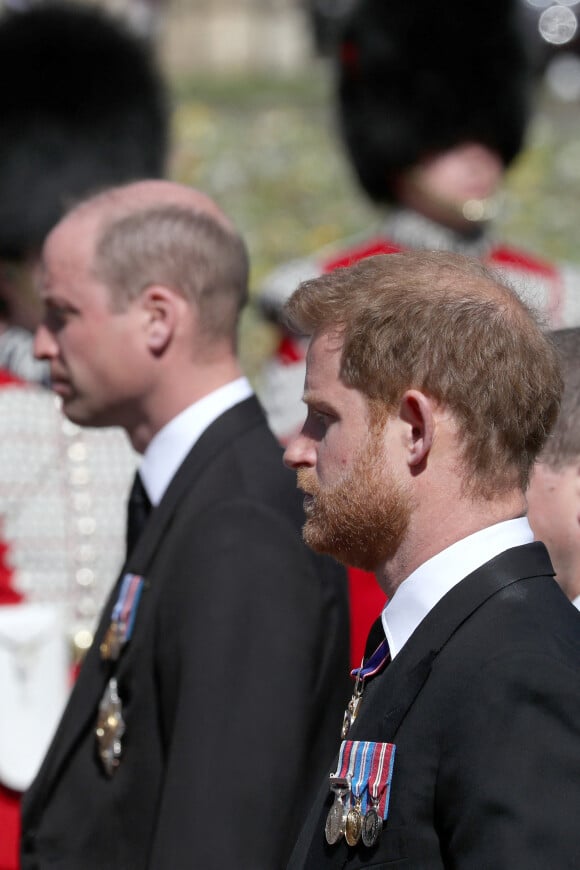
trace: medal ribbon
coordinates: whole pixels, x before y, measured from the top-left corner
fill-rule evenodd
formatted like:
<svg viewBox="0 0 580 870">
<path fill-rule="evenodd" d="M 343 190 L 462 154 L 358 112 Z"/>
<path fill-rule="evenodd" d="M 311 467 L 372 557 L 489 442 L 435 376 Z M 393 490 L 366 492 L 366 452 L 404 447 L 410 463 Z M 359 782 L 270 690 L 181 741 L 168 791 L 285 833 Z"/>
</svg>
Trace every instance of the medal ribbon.
<svg viewBox="0 0 580 870">
<path fill-rule="evenodd" d="M 342 741 L 340 749 L 337 769 L 334 775 L 334 778 L 339 778 L 343 779 L 347 777 L 347 773 L 349 768 L 351 751 L 352 749 L 352 741 Z"/>
<path fill-rule="evenodd" d="M 371 767 L 369 778 L 369 789 L 370 797 L 376 802 L 378 798 L 377 810 L 382 819 L 386 819 L 387 815 L 395 753 L 396 748 L 394 744 L 384 743 L 374 743 Z"/>
<path fill-rule="evenodd" d="M 122 628 L 123 632 L 122 642 L 125 643 L 129 640 L 133 629 L 137 608 L 144 584 L 143 577 L 135 574 L 127 573 L 123 579 L 119 596 L 112 612 L 112 622 L 118 625 Z"/>
<path fill-rule="evenodd" d="M 330 784 L 332 788 L 332 779 L 337 778 L 347 780 L 349 784 L 352 782 L 356 759 L 356 751 L 352 751 L 357 744 L 352 741 L 343 741 L 341 744 L 337 769 L 334 777 L 331 777 Z"/>
<path fill-rule="evenodd" d="M 352 783 L 351 793 L 355 799 L 362 795 L 361 813 L 366 813 L 372 802 L 376 804 L 378 814 L 385 820 L 387 816 L 396 745 L 388 743 L 378 743 L 367 741 L 352 741 L 344 740 L 341 745 L 336 773 L 331 778 L 331 787 L 333 778 L 345 779 Z"/>
<path fill-rule="evenodd" d="M 359 667 L 352 670 L 351 675 L 357 678 L 357 682 L 365 680 L 368 677 L 373 676 L 381 670 L 387 663 L 390 659 L 390 653 L 387 639 L 385 638 L 366 662 Z"/>
<path fill-rule="evenodd" d="M 142 577 L 138 575 L 131 575 L 131 581 L 128 588 L 126 599 L 123 606 L 121 616 L 121 621 L 126 625 L 124 642 L 128 642 L 131 636 L 133 630 L 137 609 L 144 583 Z"/>
<path fill-rule="evenodd" d="M 373 744 L 367 741 L 355 741 L 353 751 L 356 759 L 355 763 L 354 778 L 352 788 L 353 795 L 356 801 L 366 789 L 368 784 L 373 753 L 372 750 Z M 361 807 L 363 814 L 366 810 L 366 795 L 365 793 Z"/>
</svg>

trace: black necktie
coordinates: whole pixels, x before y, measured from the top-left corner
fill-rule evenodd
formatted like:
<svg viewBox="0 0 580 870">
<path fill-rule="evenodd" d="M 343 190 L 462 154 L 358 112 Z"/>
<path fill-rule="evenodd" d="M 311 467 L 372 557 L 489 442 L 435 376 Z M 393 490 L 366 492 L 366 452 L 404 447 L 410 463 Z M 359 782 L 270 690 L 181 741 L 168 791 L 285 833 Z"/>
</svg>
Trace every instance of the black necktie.
<svg viewBox="0 0 580 870">
<path fill-rule="evenodd" d="M 131 553 L 145 525 L 151 509 L 151 503 L 148 497 L 139 474 L 137 473 L 134 480 L 128 503 L 127 532 L 127 548 L 126 553 L 128 557 Z"/>
<path fill-rule="evenodd" d="M 385 634 L 382 622 L 382 616 L 379 616 L 372 625 L 369 631 L 367 638 L 364 655 L 364 660 L 368 659 L 373 653 L 379 645 L 381 643 L 385 640 Z"/>
</svg>

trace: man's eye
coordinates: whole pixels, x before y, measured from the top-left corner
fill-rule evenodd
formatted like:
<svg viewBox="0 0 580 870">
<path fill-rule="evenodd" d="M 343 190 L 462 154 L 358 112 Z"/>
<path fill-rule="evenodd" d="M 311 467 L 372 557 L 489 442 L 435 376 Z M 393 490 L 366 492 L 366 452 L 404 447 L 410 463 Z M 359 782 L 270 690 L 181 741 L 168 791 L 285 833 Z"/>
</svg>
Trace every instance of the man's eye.
<svg viewBox="0 0 580 870">
<path fill-rule="evenodd" d="M 67 308 L 51 307 L 45 311 L 44 321 L 48 329 L 52 331 L 56 331 L 64 326 L 70 313 Z"/>
<path fill-rule="evenodd" d="M 324 429 L 327 429 L 335 419 L 332 414 L 322 411 L 313 409 L 310 413 L 313 421 L 316 425 Z"/>
</svg>

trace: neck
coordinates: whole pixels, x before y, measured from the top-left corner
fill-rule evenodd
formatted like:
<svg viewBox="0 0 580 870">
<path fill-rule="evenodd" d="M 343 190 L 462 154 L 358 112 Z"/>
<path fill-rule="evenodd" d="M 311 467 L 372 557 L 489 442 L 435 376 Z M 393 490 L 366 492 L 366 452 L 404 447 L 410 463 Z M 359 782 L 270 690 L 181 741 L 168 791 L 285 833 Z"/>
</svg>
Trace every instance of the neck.
<svg viewBox="0 0 580 870">
<path fill-rule="evenodd" d="M 526 501 L 520 489 L 501 497 L 490 501 L 461 498 L 454 500 L 448 497 L 425 508 L 425 500 L 412 516 L 405 538 L 395 554 L 376 569 L 377 582 L 390 598 L 404 580 L 426 561 L 469 535 L 500 522 L 524 516 L 526 512 Z"/>
<path fill-rule="evenodd" d="M 140 453 L 144 452 L 155 435 L 168 423 L 188 407 L 243 375 L 239 362 L 233 357 L 209 363 L 196 363 L 181 369 L 179 376 L 175 376 L 175 367 L 168 370 L 170 377 L 162 377 L 139 408 L 135 419 L 124 426 L 135 450 Z"/>
</svg>

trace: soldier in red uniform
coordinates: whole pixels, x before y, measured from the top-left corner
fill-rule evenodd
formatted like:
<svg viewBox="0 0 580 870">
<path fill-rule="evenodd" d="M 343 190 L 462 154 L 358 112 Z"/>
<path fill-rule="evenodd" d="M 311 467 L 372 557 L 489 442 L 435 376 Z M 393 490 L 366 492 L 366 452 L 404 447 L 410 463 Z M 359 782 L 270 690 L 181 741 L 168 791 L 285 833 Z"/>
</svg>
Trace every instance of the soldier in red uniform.
<svg viewBox="0 0 580 870">
<path fill-rule="evenodd" d="M 380 229 L 329 247 L 310 257 L 283 265 L 267 279 L 259 295 L 259 303 L 266 317 L 280 324 L 280 340 L 275 354 L 262 371 L 260 395 L 275 433 L 284 444 L 300 427 L 305 413 L 301 404 L 306 342 L 284 329 L 281 315 L 284 303 L 300 281 L 378 253 L 393 253 L 411 249 L 448 250 L 474 256 L 499 269 L 519 292 L 543 310 L 552 328 L 580 324 L 580 274 L 574 267 L 553 264 L 536 255 L 512 248 L 494 237 L 492 225 L 504 172 L 521 150 L 529 113 L 531 80 L 518 4 L 509 0 L 448 0 L 443 4 L 420 0 L 389 4 L 381 0 L 360 0 L 346 19 L 337 50 L 337 100 L 341 132 L 350 160 L 365 193 L 375 203 L 387 209 Z M 359 572 L 351 572 L 353 664 L 359 664 L 367 629 L 384 604 L 373 580 Z"/>
</svg>

